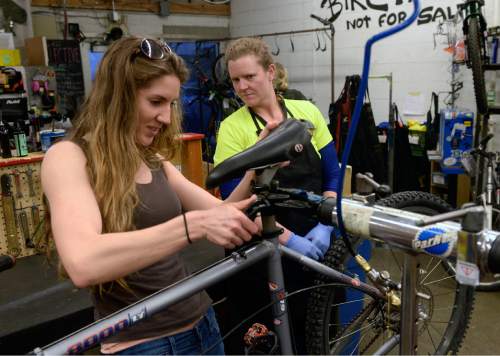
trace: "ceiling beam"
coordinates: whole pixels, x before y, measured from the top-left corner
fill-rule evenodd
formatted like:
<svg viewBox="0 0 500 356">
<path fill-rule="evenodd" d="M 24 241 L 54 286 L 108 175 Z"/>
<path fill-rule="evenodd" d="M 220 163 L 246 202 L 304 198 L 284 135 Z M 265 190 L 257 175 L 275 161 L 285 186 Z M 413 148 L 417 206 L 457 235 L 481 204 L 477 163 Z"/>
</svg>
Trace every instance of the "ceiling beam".
<svg viewBox="0 0 500 356">
<path fill-rule="evenodd" d="M 169 1 L 168 5 L 171 14 L 210 15 L 219 16 L 230 16 L 230 4 L 211 5 L 205 2 L 187 3 L 178 3 Z M 157 0 L 144 0 L 140 1 L 134 0 L 115 0 L 115 10 L 120 11 L 131 11 L 160 13 L 160 2 Z M 70 9 L 87 9 L 106 10 L 113 11 L 112 0 L 66 0 L 66 7 Z M 63 8 L 63 1 L 59 0 L 31 0 L 31 7 L 37 6 L 42 7 Z"/>
</svg>

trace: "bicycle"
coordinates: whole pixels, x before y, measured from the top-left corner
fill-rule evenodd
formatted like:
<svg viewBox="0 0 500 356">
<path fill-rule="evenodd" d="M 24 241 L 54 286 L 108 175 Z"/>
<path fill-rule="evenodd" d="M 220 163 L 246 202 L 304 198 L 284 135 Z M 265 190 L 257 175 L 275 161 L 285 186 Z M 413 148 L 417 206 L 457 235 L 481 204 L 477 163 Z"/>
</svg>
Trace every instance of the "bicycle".
<svg viewBox="0 0 500 356">
<path fill-rule="evenodd" d="M 489 60 L 486 50 L 486 40 L 484 34 L 487 28 L 486 22 L 481 10 L 484 5 L 484 0 L 466 0 L 463 4 L 459 4 L 458 8 L 463 17 L 463 33 L 465 37 L 466 47 L 466 64 L 468 68 L 471 68 L 477 109 L 479 114 L 488 115 L 488 107 L 483 67 L 483 64 L 488 64 Z"/>
<path fill-rule="evenodd" d="M 485 177 L 481 176 L 481 182 L 478 178 L 475 185 L 474 194 L 476 203 L 485 207 L 486 215 L 486 227 L 496 229 L 500 229 L 500 182 L 498 177 L 500 172 L 500 157 L 498 152 L 491 152 L 487 150 L 487 143 L 495 136 L 490 133 L 480 141 L 476 148 L 466 152 L 462 155 L 462 163 L 467 174 L 473 178 L 477 176 L 479 164 L 482 160 L 486 160 L 486 173 Z M 493 277 L 482 281 L 476 289 L 480 291 L 495 291 L 500 290 L 500 275 L 493 275 Z M 484 178 L 486 182 L 482 182 Z M 454 267 L 450 266 L 451 270 Z"/>
<path fill-rule="evenodd" d="M 262 240 L 234 253 L 229 257 L 145 299 L 45 347 L 34 350 L 36 354 L 80 353 L 119 331 L 134 324 L 175 303 L 230 276 L 251 265 L 267 258 L 269 276 L 271 300 L 276 306 L 273 310 L 275 329 L 281 352 L 285 354 L 293 354 L 288 319 L 287 298 L 281 266 L 281 254 L 331 278 L 335 285 L 359 291 L 370 298 L 371 302 L 363 309 L 362 313 L 343 328 L 337 328 L 340 338 L 332 343 L 331 353 L 368 351 L 348 344 L 346 340 L 363 341 L 363 337 L 355 336 L 372 328 L 356 331 L 358 325 L 367 320 L 375 321 L 378 329 L 395 333 L 382 343 L 376 352 L 387 353 L 399 344 L 399 353 L 410 354 L 416 351 L 416 335 L 428 330 L 428 315 L 435 311 L 431 302 L 427 309 L 421 309 L 417 300 L 429 300 L 426 289 L 416 291 L 417 275 L 417 263 L 415 254 L 425 253 L 435 258 L 444 259 L 456 256 L 457 252 L 469 248 L 470 256 L 459 255 L 459 261 L 475 256 L 474 260 L 483 272 L 500 272 L 500 232 L 481 229 L 483 207 L 474 207 L 430 219 L 420 214 L 365 203 L 353 200 L 344 200 L 344 211 L 347 229 L 353 235 L 365 238 L 374 238 L 399 249 L 406 254 L 402 280 L 394 280 L 388 271 L 377 271 L 361 258 L 356 256 L 371 283 L 366 283 L 357 278 L 331 268 L 280 245 L 277 238 L 280 233 L 275 224 L 274 215 L 275 209 L 292 208 L 311 209 L 316 212 L 320 221 L 333 226 L 337 221 L 335 198 L 324 198 L 301 190 L 280 188 L 273 178 L 281 162 L 300 154 L 301 148 L 311 137 L 306 125 L 298 120 L 288 120 L 257 144 L 224 162 L 213 170 L 207 178 L 207 186 L 214 186 L 249 169 L 256 169 L 257 181 L 253 189 L 259 198 L 246 213 L 252 218 L 260 213 L 263 224 Z M 462 285 L 456 292 L 455 307 L 445 331 L 439 337 L 439 344 L 435 351 L 439 353 L 454 352 L 462 336 L 463 305 L 469 306 L 474 287 Z M 465 216 L 461 225 L 455 222 L 436 222 L 455 218 Z M 440 235 L 434 234 L 431 240 L 419 238 L 436 230 L 442 231 Z M 419 328 L 415 328 L 414 320 L 420 321 Z"/>
<path fill-rule="evenodd" d="M 437 350 L 440 354 L 444 349 L 439 350 L 432 342 L 432 330 L 454 335 L 455 331 L 448 330 L 441 331 L 443 324 L 433 322 L 437 316 L 443 320 L 451 319 L 462 326 L 456 333 L 455 341 L 449 351 L 456 352 L 459 348 L 469 322 L 473 307 L 474 297 L 472 288 L 461 288 L 454 279 L 455 275 L 455 270 L 451 263 L 427 256 L 419 256 L 421 266 L 432 266 L 426 269 L 426 275 L 421 278 L 426 284 L 419 287 L 426 290 L 429 300 L 420 299 L 418 305 L 419 310 L 440 310 L 436 315 L 432 315 L 425 320 L 426 325 L 433 325 L 432 329 L 419 338 L 419 352 L 424 353 Z M 358 191 L 354 197 L 360 199 L 367 200 L 382 206 L 400 209 L 424 215 L 435 215 L 451 211 L 452 207 L 445 201 L 429 193 L 417 191 L 409 191 L 391 194 L 388 186 L 378 184 L 368 175 L 357 173 L 356 178 Z M 351 321 L 331 307 L 346 297 L 339 290 L 332 287 L 317 288 L 311 292 L 311 301 L 308 308 L 307 330 L 308 328 L 307 340 L 310 353 L 317 354 L 330 354 L 329 344 L 338 337 L 336 328 L 324 329 L 315 320 L 327 319 L 331 324 L 347 324 Z M 372 264 L 379 270 L 388 270 L 392 276 L 400 277 L 403 254 L 388 246 L 375 243 L 371 245 L 372 249 Z M 348 260 L 349 255 L 343 240 L 337 240 L 326 254 L 324 264 L 330 267 L 341 270 L 349 274 L 356 272 L 353 262 Z M 318 285 L 326 282 L 324 277 L 318 274 L 314 284 Z M 347 291 L 347 295 L 352 301 L 359 297 L 355 292 Z M 448 305 L 463 305 L 458 313 Z M 372 344 L 380 343 L 379 335 L 373 335 Z"/>
<path fill-rule="evenodd" d="M 93 346 L 107 337 L 186 297 L 219 281 L 264 258 L 268 258 L 271 298 L 278 307 L 273 309 L 276 329 L 282 352 L 288 354 L 292 351 L 287 313 L 286 292 L 284 288 L 280 260 L 280 253 L 332 278 L 345 288 L 355 288 L 373 299 L 368 308 L 344 328 L 337 328 L 342 337 L 332 342 L 333 351 L 340 353 L 346 351 L 346 339 L 363 340 L 351 336 L 359 334 L 354 330 L 370 312 L 377 312 L 375 320 L 382 330 L 391 330 L 394 334 L 375 352 L 386 353 L 399 344 L 400 353 L 408 354 L 416 352 L 417 342 L 417 331 L 426 329 L 429 313 L 422 312 L 416 298 L 427 300 L 431 298 L 424 292 L 416 293 L 417 279 L 417 261 L 415 255 L 423 252 L 440 259 L 457 257 L 457 279 L 468 284 L 457 289 L 455 301 L 460 307 L 473 290 L 469 285 L 476 285 L 478 278 L 467 278 L 462 267 L 466 267 L 476 275 L 479 271 L 496 273 L 499 269 L 500 251 L 499 232 L 481 229 L 484 211 L 482 207 L 473 207 L 429 219 L 421 215 L 379 206 L 370 206 L 362 202 L 327 199 L 295 189 L 282 189 L 271 181 L 280 162 L 300 153 L 302 147 L 310 138 L 307 127 L 297 121 L 293 120 L 283 124 L 266 138 L 251 148 L 225 161 L 210 173 L 207 182 L 208 187 L 217 185 L 225 180 L 238 176 L 250 168 L 258 170 L 257 184 L 253 189 L 259 198 L 249 211 L 249 216 L 253 217 L 260 212 L 262 216 L 264 241 L 243 250 L 213 266 L 146 299 L 42 349 L 34 350 L 40 354 L 45 353 L 79 352 Z M 273 211 L 279 207 L 300 207 L 317 211 L 320 220 L 327 224 L 338 224 L 341 218 L 337 213 L 339 204 L 345 205 L 345 227 L 353 235 L 365 238 L 374 238 L 400 249 L 406 253 L 401 283 L 393 281 L 387 271 L 378 272 L 359 256 L 355 258 L 363 268 L 372 285 L 330 268 L 279 245 L 277 239 L 279 232 L 276 228 Z M 461 337 L 460 318 L 463 311 L 455 307 L 449 325 L 440 337 L 436 352 L 452 352 Z M 439 221 L 463 217 L 462 224 Z M 419 6 L 414 0 L 415 11 L 410 21 L 405 22 L 405 26 L 416 18 Z M 370 50 L 365 53 L 364 79 Z M 359 346 L 350 346 L 348 351 L 359 352 Z M 417 330 L 414 324 L 416 319 L 424 325 Z M 366 45 L 369 49 L 376 38 Z M 360 105 L 356 104 L 355 112 L 359 112 Z M 434 311 L 432 302 L 428 310 Z M 373 37 L 383 38 L 384 34 Z M 324 329 L 328 327 L 323 320 Z"/>
</svg>

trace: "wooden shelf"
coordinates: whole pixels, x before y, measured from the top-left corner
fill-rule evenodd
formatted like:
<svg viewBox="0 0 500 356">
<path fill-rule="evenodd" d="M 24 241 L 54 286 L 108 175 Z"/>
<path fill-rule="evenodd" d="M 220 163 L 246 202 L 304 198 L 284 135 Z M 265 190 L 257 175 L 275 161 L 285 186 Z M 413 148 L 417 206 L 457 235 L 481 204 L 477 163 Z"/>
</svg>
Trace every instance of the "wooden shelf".
<svg viewBox="0 0 500 356">
<path fill-rule="evenodd" d="M 0 167 L 7 167 L 17 165 L 27 164 L 32 163 L 39 162 L 43 160 L 43 152 L 35 152 L 33 153 L 29 153 L 28 156 L 21 157 L 17 157 L 5 158 L 0 159 Z"/>
<path fill-rule="evenodd" d="M 170 13 L 175 14 L 204 15 L 223 16 L 230 16 L 230 4 L 225 4 L 215 5 L 198 1 L 195 3 L 179 3 L 169 2 L 168 4 Z M 130 11 L 160 13 L 160 1 L 150 0 L 143 0 L 139 1 L 133 0 L 114 0 L 114 10 L 121 11 Z M 66 7 L 70 9 L 78 9 L 113 10 L 113 3 L 109 0 L 66 0 Z M 31 0 L 31 6 L 47 7 L 54 8 L 62 8 L 62 1 L 58 0 Z"/>
</svg>

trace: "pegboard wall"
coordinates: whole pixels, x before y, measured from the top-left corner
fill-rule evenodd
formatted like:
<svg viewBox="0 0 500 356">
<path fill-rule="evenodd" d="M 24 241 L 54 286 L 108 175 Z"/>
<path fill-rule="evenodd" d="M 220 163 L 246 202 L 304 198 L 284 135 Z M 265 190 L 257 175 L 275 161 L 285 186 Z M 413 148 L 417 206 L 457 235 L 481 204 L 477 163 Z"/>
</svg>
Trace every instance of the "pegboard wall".
<svg viewBox="0 0 500 356">
<path fill-rule="evenodd" d="M 8 254 L 20 258 L 40 253 L 45 251 L 44 243 L 42 238 L 45 232 L 44 221 L 44 209 L 42 201 L 42 191 L 40 177 L 40 172 L 42 156 L 38 154 L 31 154 L 25 159 L 13 159 L 1 160 L 0 165 L 1 191 L 0 224 L 0 254 Z"/>
</svg>

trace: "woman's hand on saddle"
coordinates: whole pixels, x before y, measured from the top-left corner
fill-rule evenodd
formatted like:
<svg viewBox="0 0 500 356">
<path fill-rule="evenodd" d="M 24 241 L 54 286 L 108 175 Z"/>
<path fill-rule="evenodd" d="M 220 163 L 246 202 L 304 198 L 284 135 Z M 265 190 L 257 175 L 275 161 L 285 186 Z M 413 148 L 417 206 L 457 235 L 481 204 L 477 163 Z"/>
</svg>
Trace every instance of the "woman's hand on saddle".
<svg viewBox="0 0 500 356">
<path fill-rule="evenodd" d="M 234 203 L 225 203 L 211 209 L 200 211 L 194 211 L 188 214 L 193 214 L 195 221 L 191 218 L 189 222 L 189 226 L 190 236 L 192 229 L 194 238 L 205 238 L 211 242 L 227 249 L 232 249 L 243 244 L 245 242 L 251 240 L 252 236 L 260 232 L 260 227 L 246 216 L 244 212 L 250 205 L 256 201 L 256 195 L 251 197 Z M 191 227 L 191 221 L 195 223 Z"/>
<path fill-rule="evenodd" d="M 279 126 L 280 125 L 276 122 L 269 122 L 271 123 L 267 123 L 265 127 L 262 130 L 259 135 L 258 140 L 259 141 L 263 139 L 268 136 L 270 132 L 274 130 L 275 128 Z"/>
</svg>

